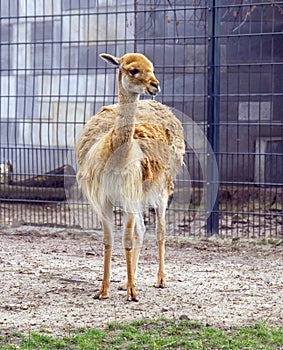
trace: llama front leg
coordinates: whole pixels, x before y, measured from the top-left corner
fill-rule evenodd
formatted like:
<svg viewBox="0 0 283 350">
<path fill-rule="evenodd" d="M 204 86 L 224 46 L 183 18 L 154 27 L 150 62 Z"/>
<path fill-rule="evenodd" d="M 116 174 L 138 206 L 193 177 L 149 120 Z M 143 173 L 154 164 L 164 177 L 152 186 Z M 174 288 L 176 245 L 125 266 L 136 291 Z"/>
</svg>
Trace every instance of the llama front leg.
<svg viewBox="0 0 283 350">
<path fill-rule="evenodd" d="M 127 300 L 130 301 L 138 301 L 135 285 L 135 267 L 133 263 L 133 254 L 134 238 L 134 234 L 135 218 L 134 214 L 126 215 L 125 213 L 126 216 L 124 236 L 124 244 L 126 260 L 127 272 Z"/>
<path fill-rule="evenodd" d="M 157 240 L 158 248 L 159 266 L 157 279 L 157 283 L 154 286 L 157 288 L 165 288 L 166 284 L 165 262 L 165 247 L 166 225 L 165 216 L 166 208 L 165 200 L 160 207 L 156 209 L 157 215 Z"/>
<path fill-rule="evenodd" d="M 112 246 L 110 245 L 104 245 L 104 266 L 103 279 L 101 287 L 94 297 L 94 299 L 107 299 L 109 296 L 108 292 L 110 284 L 110 270 L 111 264 Z"/>
<path fill-rule="evenodd" d="M 141 212 L 135 214 L 134 238 L 133 244 L 132 257 L 132 263 L 134 271 L 134 276 L 136 281 L 137 275 L 137 271 L 139 258 L 143 243 L 143 241 L 145 233 L 145 227 L 143 219 L 143 215 Z M 127 291 L 127 279 L 126 277 L 126 282 L 119 285 L 118 290 L 119 290 Z"/>
<path fill-rule="evenodd" d="M 112 207 L 109 203 L 108 209 L 106 214 L 102 220 L 103 233 L 104 253 L 104 267 L 103 278 L 100 290 L 98 291 L 94 297 L 94 299 L 106 299 L 109 297 L 108 290 L 109 292 L 110 278 L 111 263 L 112 249 L 113 242 L 112 229 Z"/>
<path fill-rule="evenodd" d="M 164 238 L 158 241 L 159 263 L 159 268 L 158 273 L 157 282 L 155 285 L 156 288 L 165 288 L 166 284 L 165 262 L 165 238 Z"/>
</svg>

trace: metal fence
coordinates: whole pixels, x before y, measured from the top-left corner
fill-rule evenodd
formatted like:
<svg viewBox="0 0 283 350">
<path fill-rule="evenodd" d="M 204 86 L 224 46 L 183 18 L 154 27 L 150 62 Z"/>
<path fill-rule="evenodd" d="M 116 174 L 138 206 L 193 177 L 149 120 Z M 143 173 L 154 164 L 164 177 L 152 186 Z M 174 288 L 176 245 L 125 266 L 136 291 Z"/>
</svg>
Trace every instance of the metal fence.
<svg viewBox="0 0 283 350">
<path fill-rule="evenodd" d="M 7 2 L 1 1 L 0 42 L 1 84 L 0 127 L 0 226 L 24 224 L 78 226 L 88 229 L 99 228 L 99 222 L 73 183 L 75 171 L 74 143 L 87 120 L 103 106 L 117 101 L 116 73 L 99 59 L 99 53 L 106 52 L 119 56 L 129 52 L 142 52 L 154 62 L 157 77 L 161 83 L 161 92 L 156 99 L 172 107 L 183 123 L 187 148 L 184 166 L 177 180 L 175 196 L 167 212 L 168 234 L 182 236 L 217 233 L 234 237 L 282 237 L 283 233 L 283 41 L 283 1 L 214 0 L 204 1 L 135 0 L 118 2 L 110 0 L 11 0 Z M 154 216 L 150 207 L 145 213 L 145 221 L 149 228 L 154 226 Z M 116 223 L 121 224 L 121 214 L 118 207 L 115 211 Z"/>
</svg>

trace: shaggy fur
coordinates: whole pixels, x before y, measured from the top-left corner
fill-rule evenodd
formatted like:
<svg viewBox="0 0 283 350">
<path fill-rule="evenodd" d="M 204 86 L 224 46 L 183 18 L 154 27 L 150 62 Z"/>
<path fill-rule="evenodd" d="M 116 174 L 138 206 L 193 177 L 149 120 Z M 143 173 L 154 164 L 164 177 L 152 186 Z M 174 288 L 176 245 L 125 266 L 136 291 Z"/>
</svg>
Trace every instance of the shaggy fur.
<svg viewBox="0 0 283 350">
<path fill-rule="evenodd" d="M 80 169 L 78 173 L 78 180 L 84 192 L 98 211 L 103 207 L 104 200 L 108 197 L 113 203 L 114 197 L 125 210 L 130 212 L 135 211 L 147 204 L 157 207 L 159 198 L 155 198 L 163 187 L 167 190 L 168 195 L 172 194 L 173 182 L 183 159 L 184 147 L 181 123 L 175 118 L 169 108 L 154 100 L 140 100 L 138 104 L 133 140 L 133 148 L 128 156 L 123 159 L 126 153 L 125 146 L 121 145 L 118 149 L 114 148 L 112 140 L 116 116 L 118 111 L 118 105 L 105 107 L 87 123 L 77 143 L 77 158 Z"/>
</svg>

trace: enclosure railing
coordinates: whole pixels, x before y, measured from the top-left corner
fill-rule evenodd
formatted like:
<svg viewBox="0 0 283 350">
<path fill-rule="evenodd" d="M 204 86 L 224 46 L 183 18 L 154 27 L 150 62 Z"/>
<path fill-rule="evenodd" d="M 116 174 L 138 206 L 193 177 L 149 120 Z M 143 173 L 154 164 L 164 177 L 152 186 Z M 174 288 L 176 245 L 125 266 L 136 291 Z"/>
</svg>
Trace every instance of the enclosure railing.
<svg viewBox="0 0 283 350">
<path fill-rule="evenodd" d="M 81 194 L 75 182 L 76 165 L 74 147 L 77 138 L 86 122 L 104 105 L 115 103 L 117 99 L 117 85 L 115 71 L 107 67 L 98 57 L 99 53 L 106 52 L 119 56 L 127 52 L 142 52 L 154 62 L 157 76 L 161 83 L 161 92 L 156 99 L 170 106 L 183 123 L 186 146 L 184 164 L 175 183 L 175 193 L 167 211 L 168 234 L 185 236 L 218 234 L 231 237 L 270 237 L 281 238 L 283 234 L 283 90 L 283 6 L 281 1 L 214 0 L 204 1 L 167 1 L 147 0 L 114 2 L 109 0 L 53 0 L 47 1 L 13 0 L 6 3 L 1 2 L 0 37 L 0 226 L 31 225 L 47 225 L 81 227 L 85 229 L 100 229 L 100 223 Z M 145 222 L 149 229 L 154 227 L 154 212 L 150 207 L 145 212 Z M 118 225 L 122 225 L 120 208 L 115 208 L 115 220 Z"/>
</svg>

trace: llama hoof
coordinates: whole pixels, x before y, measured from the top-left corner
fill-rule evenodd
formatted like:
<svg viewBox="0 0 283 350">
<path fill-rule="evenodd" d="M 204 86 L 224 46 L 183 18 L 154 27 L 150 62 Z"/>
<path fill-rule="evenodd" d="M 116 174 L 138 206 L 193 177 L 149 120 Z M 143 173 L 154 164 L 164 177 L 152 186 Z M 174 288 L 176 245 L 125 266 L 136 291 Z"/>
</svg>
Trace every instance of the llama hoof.
<svg viewBox="0 0 283 350">
<path fill-rule="evenodd" d="M 98 300 L 104 300 L 108 299 L 108 296 L 105 296 L 97 294 L 97 295 L 94 296 L 93 299 Z"/>
<path fill-rule="evenodd" d="M 156 288 L 164 289 L 166 286 L 166 278 L 164 273 L 160 273 L 158 274 L 157 283 L 153 286 Z"/>
<path fill-rule="evenodd" d="M 126 300 L 130 302 L 130 301 L 137 302 L 139 301 L 137 297 L 128 296 Z"/>
<path fill-rule="evenodd" d="M 109 296 L 107 295 L 109 294 L 103 293 L 104 292 L 100 290 L 100 291 L 97 292 L 93 297 L 93 299 L 98 300 L 103 300 L 108 299 Z"/>
<path fill-rule="evenodd" d="M 131 301 L 138 302 L 138 299 L 137 294 L 135 288 L 130 288 L 128 287 L 127 297 L 127 301 Z"/>
<path fill-rule="evenodd" d="M 161 277 L 157 279 L 157 283 L 153 286 L 156 288 L 164 289 L 166 286 L 166 282 L 165 277 Z"/>
<path fill-rule="evenodd" d="M 121 291 L 127 291 L 127 284 L 126 283 L 122 283 L 118 286 L 118 290 Z"/>
</svg>

